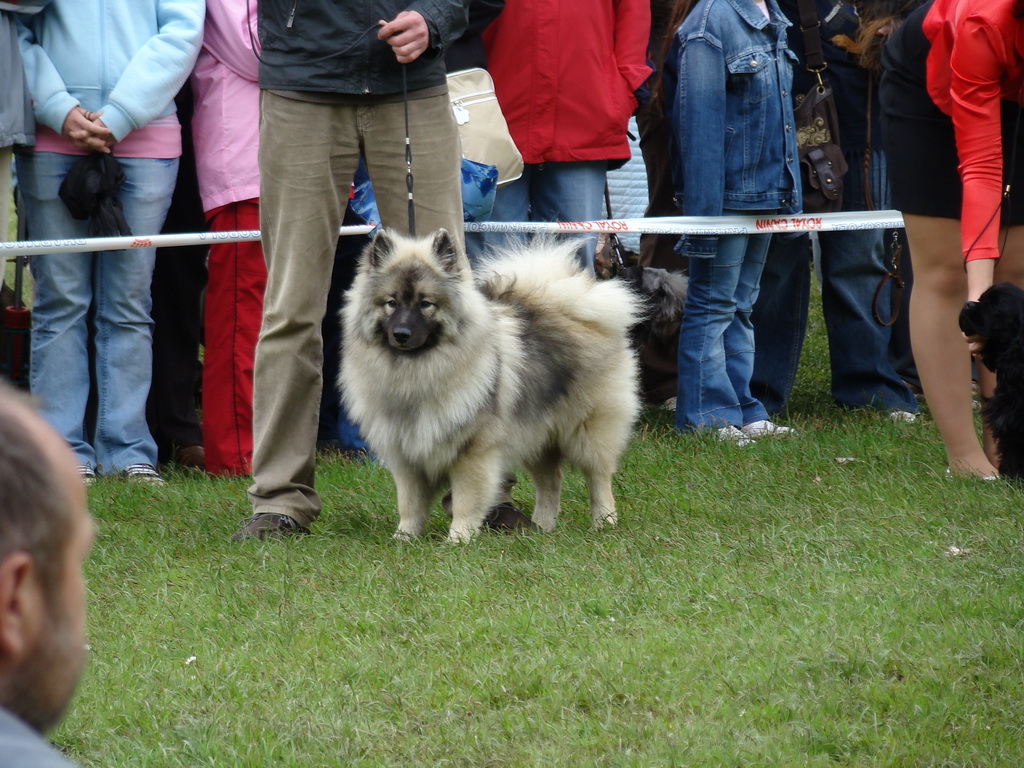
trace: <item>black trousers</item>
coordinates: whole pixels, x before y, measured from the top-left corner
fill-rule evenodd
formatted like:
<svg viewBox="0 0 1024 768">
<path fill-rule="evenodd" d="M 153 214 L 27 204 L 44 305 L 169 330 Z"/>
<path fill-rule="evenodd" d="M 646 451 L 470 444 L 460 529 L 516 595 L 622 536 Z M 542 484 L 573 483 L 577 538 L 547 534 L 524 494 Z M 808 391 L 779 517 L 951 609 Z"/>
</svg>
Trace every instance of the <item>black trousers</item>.
<svg viewBox="0 0 1024 768">
<path fill-rule="evenodd" d="M 175 449 L 202 444 L 202 431 L 197 407 L 200 376 L 199 349 L 202 333 L 202 304 L 206 281 L 206 261 L 208 245 L 158 248 L 152 284 L 153 350 L 153 372 L 151 389 L 147 403 L 147 421 L 158 448 L 158 459 L 161 463 L 172 460 Z M 191 92 L 187 83 L 176 99 L 182 128 L 183 148 L 175 190 L 162 233 L 174 233 L 208 231 L 199 194 L 191 136 Z"/>
</svg>

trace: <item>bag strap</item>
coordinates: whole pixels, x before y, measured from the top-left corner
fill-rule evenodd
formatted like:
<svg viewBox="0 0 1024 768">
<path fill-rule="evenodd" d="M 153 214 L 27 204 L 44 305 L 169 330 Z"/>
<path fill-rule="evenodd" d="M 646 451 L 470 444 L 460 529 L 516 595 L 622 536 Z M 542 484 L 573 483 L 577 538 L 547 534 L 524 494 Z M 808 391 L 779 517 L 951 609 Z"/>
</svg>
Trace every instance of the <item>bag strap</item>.
<svg viewBox="0 0 1024 768">
<path fill-rule="evenodd" d="M 816 11 L 814 0 L 798 0 L 798 6 L 800 18 L 800 28 L 803 40 L 805 65 L 808 71 L 815 75 L 818 80 L 819 86 L 824 86 L 824 79 L 823 74 L 828 66 L 824 59 L 820 34 L 821 24 Z"/>
</svg>

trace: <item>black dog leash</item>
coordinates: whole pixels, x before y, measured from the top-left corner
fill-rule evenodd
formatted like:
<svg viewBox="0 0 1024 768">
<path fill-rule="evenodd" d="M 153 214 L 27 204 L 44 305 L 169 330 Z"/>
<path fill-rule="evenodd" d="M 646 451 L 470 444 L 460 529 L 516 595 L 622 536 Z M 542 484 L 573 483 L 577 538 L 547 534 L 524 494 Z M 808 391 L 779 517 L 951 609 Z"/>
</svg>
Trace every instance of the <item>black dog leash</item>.
<svg viewBox="0 0 1024 768">
<path fill-rule="evenodd" d="M 413 192 L 414 183 L 412 167 L 412 159 L 409 123 L 409 104 L 406 75 L 407 65 L 402 63 L 402 79 L 405 132 L 405 156 L 407 168 L 406 182 L 407 186 L 409 233 L 411 237 L 416 237 Z"/>
</svg>

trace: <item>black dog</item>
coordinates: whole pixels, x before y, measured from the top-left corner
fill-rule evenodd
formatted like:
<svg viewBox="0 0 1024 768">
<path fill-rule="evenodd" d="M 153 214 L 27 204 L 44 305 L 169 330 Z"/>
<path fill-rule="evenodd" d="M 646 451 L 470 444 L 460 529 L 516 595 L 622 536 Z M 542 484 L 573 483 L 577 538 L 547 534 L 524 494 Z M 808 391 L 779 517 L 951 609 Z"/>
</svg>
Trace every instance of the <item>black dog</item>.
<svg viewBox="0 0 1024 768">
<path fill-rule="evenodd" d="M 984 292 L 978 301 L 967 303 L 960 314 L 960 328 L 968 335 L 977 334 L 985 338 L 981 359 L 985 366 L 998 374 L 995 393 L 983 408 L 983 414 L 991 429 L 1000 453 L 1000 474 L 1009 478 L 1024 481 L 1024 290 L 1012 284 L 1004 282 L 995 284 Z"/>
<path fill-rule="evenodd" d="M 642 336 L 665 339 L 677 336 L 687 292 L 688 278 L 684 274 L 651 267 L 633 266 L 622 269 L 619 277 L 629 282 L 644 299 L 647 310 L 645 321 L 640 327 L 643 331 Z"/>
<path fill-rule="evenodd" d="M 641 394 L 644 401 L 653 404 L 661 403 L 668 397 L 674 397 L 676 389 L 676 374 L 674 362 L 677 354 L 680 325 L 689 279 L 681 273 L 650 267 L 633 266 L 622 269 L 617 278 L 627 281 L 644 300 L 646 310 L 643 322 L 631 330 L 633 342 L 639 353 L 640 365 Z M 670 370 L 664 361 L 673 361 Z"/>
</svg>

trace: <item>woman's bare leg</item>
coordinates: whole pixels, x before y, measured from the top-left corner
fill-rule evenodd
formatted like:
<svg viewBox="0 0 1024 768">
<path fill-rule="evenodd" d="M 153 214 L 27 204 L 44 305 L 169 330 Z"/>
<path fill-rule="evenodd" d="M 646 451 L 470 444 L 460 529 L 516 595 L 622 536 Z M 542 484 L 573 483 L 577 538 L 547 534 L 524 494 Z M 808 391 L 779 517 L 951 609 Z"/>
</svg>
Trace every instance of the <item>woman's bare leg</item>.
<svg viewBox="0 0 1024 768">
<path fill-rule="evenodd" d="M 942 437 L 951 471 L 956 474 L 985 476 L 998 475 L 995 465 L 984 452 L 976 430 L 972 402 L 971 358 L 958 323 L 959 313 L 967 297 L 967 280 L 960 245 L 960 229 L 958 220 L 906 214 L 904 218 L 910 248 L 914 277 L 910 303 L 910 329 L 913 352 L 925 397 Z"/>
</svg>

